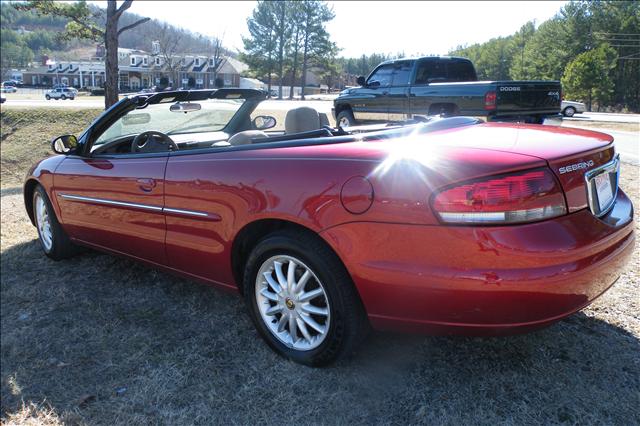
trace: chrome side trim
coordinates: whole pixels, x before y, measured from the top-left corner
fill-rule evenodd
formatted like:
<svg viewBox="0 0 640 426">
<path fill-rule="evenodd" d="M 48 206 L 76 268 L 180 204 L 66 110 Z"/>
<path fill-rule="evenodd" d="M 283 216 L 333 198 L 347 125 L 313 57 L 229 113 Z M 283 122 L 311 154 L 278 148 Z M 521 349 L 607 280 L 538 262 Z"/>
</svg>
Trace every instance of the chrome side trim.
<svg viewBox="0 0 640 426">
<path fill-rule="evenodd" d="M 584 177 L 586 184 L 588 203 L 590 211 L 597 217 L 601 217 L 607 214 L 612 209 L 618 194 L 619 186 L 619 175 L 620 165 L 619 154 L 616 154 L 611 161 L 595 169 L 589 171 L 584 174 Z M 596 191 L 594 177 L 603 173 L 609 173 L 609 178 L 613 174 L 616 182 L 612 182 L 613 197 L 606 209 L 600 210 Z"/>
<path fill-rule="evenodd" d="M 128 207 L 159 212 L 162 212 L 163 208 L 164 207 L 143 204 L 133 203 L 118 201 L 102 199 L 98 198 L 88 197 L 66 194 L 60 194 L 61 198 L 77 201 L 97 204 L 117 206 L 124 207 Z"/>
<path fill-rule="evenodd" d="M 210 216 L 209 214 L 204 212 L 187 210 L 171 208 L 164 207 L 162 212 L 172 213 L 182 215 L 200 217 L 205 217 L 205 218 Z"/>
<path fill-rule="evenodd" d="M 163 207 L 151 205 L 118 201 L 89 197 L 80 196 L 68 194 L 59 194 L 62 198 L 74 201 L 113 206 L 134 208 L 151 211 L 184 216 L 205 218 L 213 220 L 220 220 L 220 216 L 211 214 L 205 212 Z"/>
</svg>

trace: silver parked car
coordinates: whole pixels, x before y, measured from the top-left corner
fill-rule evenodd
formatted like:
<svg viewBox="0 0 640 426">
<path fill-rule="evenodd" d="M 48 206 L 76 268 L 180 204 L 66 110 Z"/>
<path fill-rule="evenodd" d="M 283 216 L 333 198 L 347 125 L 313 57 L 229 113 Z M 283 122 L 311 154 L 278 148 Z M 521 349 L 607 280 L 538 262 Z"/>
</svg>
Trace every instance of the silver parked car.
<svg viewBox="0 0 640 426">
<path fill-rule="evenodd" d="M 582 113 L 586 111 L 586 107 L 584 103 L 573 101 L 567 101 L 563 100 L 561 103 L 561 111 L 564 116 L 569 117 L 573 116 L 577 113 Z"/>
<path fill-rule="evenodd" d="M 0 87 L 0 92 L 5 93 L 15 93 L 17 92 L 17 88 L 15 86 L 11 85 L 6 85 L 3 83 Z"/>
<path fill-rule="evenodd" d="M 45 97 L 47 100 L 54 99 L 59 99 L 64 100 L 69 99 L 73 100 L 77 94 L 77 90 L 71 87 L 58 87 L 45 91 Z"/>
</svg>

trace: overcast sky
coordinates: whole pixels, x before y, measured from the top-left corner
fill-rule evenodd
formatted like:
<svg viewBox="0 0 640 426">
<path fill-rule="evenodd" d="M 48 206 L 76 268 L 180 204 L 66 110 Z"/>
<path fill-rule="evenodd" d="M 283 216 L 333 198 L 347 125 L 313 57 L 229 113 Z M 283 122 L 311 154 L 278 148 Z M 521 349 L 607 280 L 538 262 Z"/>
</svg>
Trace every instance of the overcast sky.
<svg viewBox="0 0 640 426">
<path fill-rule="evenodd" d="M 458 45 L 486 41 L 494 37 L 512 34 L 529 20 L 535 20 L 537 25 L 553 16 L 558 12 L 565 1 L 460 2 L 456 1 L 444 2 L 337 1 L 330 2 L 337 16 L 327 27 L 333 39 L 342 50 L 340 56 L 355 57 L 363 54 L 404 52 L 408 56 L 419 54 L 444 54 Z M 248 34 L 246 21 L 255 6 L 255 1 L 139 1 L 134 1 L 129 11 L 153 18 L 209 36 L 224 36 L 224 45 L 232 50 L 243 48 L 241 36 Z"/>
</svg>

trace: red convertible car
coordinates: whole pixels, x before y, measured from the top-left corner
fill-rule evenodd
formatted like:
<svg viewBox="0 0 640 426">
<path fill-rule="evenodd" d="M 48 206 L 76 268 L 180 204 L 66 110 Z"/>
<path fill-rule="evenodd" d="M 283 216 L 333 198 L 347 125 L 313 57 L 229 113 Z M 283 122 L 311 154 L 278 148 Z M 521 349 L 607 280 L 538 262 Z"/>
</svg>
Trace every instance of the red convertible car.
<svg viewBox="0 0 640 426">
<path fill-rule="evenodd" d="M 330 128 L 313 108 L 299 107 L 287 113 L 283 131 L 274 131 L 275 118 L 254 112 L 266 94 L 255 90 L 224 89 L 146 94 L 123 99 L 95 120 L 80 136 L 64 135 L 51 142 L 57 155 L 41 161 L 30 170 L 24 186 L 25 205 L 46 255 L 56 260 L 71 256 L 80 245 L 134 258 L 154 266 L 243 294 L 258 331 L 273 350 L 297 362 L 320 366 L 352 352 L 370 327 L 418 332 L 492 335 L 520 332 L 542 327 L 580 310 L 606 291 L 616 280 L 634 248 L 633 206 L 618 185 L 620 163 L 611 136 L 602 133 L 548 126 L 482 122 L 473 118 L 457 117 L 380 128 Z"/>
</svg>

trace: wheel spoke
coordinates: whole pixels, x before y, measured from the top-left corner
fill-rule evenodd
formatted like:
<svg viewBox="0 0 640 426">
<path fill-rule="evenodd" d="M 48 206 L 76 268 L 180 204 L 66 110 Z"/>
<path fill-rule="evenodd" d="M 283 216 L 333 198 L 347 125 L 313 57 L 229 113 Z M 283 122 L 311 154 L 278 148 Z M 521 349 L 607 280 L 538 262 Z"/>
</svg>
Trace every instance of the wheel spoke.
<svg viewBox="0 0 640 426">
<path fill-rule="evenodd" d="M 278 305 L 274 305 L 267 309 L 265 312 L 266 315 L 272 316 L 282 311 L 282 307 Z"/>
<path fill-rule="evenodd" d="M 293 260 L 289 260 L 288 264 L 287 277 L 287 291 L 292 292 L 295 286 L 295 272 L 296 264 Z"/>
<path fill-rule="evenodd" d="M 313 314 L 323 316 L 327 316 L 328 314 L 328 310 L 327 308 L 319 307 L 307 303 L 307 304 L 302 305 L 301 309 L 305 312 L 311 314 Z"/>
<path fill-rule="evenodd" d="M 307 315 L 302 314 L 301 317 L 304 322 L 318 332 L 318 333 L 323 334 L 325 333 L 325 327 L 319 324 L 312 318 L 308 315 Z"/>
<path fill-rule="evenodd" d="M 298 318 L 296 320 L 298 328 L 301 332 L 301 333 L 308 342 L 311 342 L 312 338 L 312 337 L 309 332 L 305 323 L 302 319 Z"/>
<path fill-rule="evenodd" d="M 324 291 L 320 287 L 308 292 L 304 293 L 299 296 L 298 301 L 300 302 L 307 302 L 311 300 L 320 295 L 324 294 Z"/>
<path fill-rule="evenodd" d="M 263 275 L 265 278 L 268 284 L 275 292 L 275 293 L 279 294 L 282 290 L 280 286 L 272 277 L 270 272 L 265 272 Z"/>
<path fill-rule="evenodd" d="M 277 294 L 270 292 L 267 288 L 263 288 L 260 292 L 261 296 L 262 295 L 269 300 L 274 302 L 278 302 L 278 299 Z"/>
<path fill-rule="evenodd" d="M 283 263 L 276 261 L 274 263 L 274 267 L 276 274 L 278 282 L 281 288 L 287 288 L 287 281 L 282 270 Z"/>
<path fill-rule="evenodd" d="M 288 315 L 283 312 L 283 313 L 278 322 L 277 327 L 277 331 L 280 332 L 284 331 L 285 327 L 288 321 Z"/>
<path fill-rule="evenodd" d="M 300 278 L 293 291 L 295 295 L 296 294 L 297 294 L 304 290 L 304 288 L 306 284 L 311 276 L 311 272 L 307 269 L 302 276 Z"/>
<path fill-rule="evenodd" d="M 289 317 L 289 331 L 292 343 L 295 343 L 297 339 L 297 325 L 295 316 L 292 313 Z"/>
</svg>

